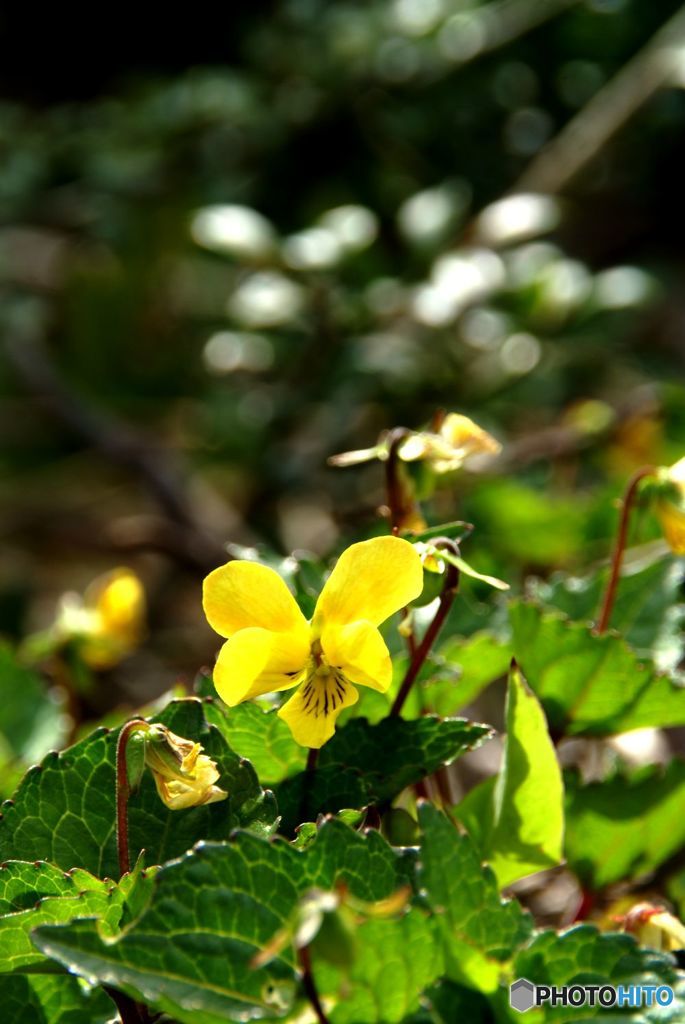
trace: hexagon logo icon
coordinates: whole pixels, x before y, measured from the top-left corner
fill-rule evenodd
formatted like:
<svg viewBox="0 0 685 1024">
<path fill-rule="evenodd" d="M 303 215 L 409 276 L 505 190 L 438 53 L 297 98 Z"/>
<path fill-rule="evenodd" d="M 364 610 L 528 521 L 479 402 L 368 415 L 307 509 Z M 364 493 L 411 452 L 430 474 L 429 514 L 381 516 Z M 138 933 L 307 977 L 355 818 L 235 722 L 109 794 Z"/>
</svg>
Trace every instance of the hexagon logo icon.
<svg viewBox="0 0 685 1024">
<path fill-rule="evenodd" d="M 535 999 L 535 986 L 525 978 L 521 978 L 510 985 L 510 1006 L 521 1013 L 528 1011 L 533 1007 Z"/>
</svg>

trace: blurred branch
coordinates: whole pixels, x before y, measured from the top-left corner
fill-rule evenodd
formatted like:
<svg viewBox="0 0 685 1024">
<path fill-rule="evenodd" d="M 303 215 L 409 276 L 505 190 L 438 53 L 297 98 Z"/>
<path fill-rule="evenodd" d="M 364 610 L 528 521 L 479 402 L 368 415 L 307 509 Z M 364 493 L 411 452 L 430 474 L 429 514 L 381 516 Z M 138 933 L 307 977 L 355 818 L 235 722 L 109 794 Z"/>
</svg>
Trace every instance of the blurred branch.
<svg viewBox="0 0 685 1024">
<path fill-rule="evenodd" d="M 204 572 L 227 559 L 226 551 L 198 522 L 185 492 L 180 474 L 171 463 L 170 453 L 127 425 L 87 405 L 83 398 L 67 385 L 53 364 L 46 346 L 36 337 L 13 336 L 5 343 L 8 358 L 27 388 L 53 417 L 70 429 L 106 458 L 133 472 L 149 492 L 162 510 L 168 522 L 158 549 L 177 558 L 182 553 L 182 561 Z"/>
<path fill-rule="evenodd" d="M 683 7 L 659 29 L 646 46 L 633 57 L 587 104 L 535 158 L 511 191 L 526 192 L 558 193 L 581 171 L 628 120 L 662 87 L 672 80 L 682 56 L 678 51 L 685 45 L 685 7 Z"/>
<path fill-rule="evenodd" d="M 613 407 L 613 415 L 604 429 L 597 431 L 583 431 L 572 425 L 556 424 L 523 436 L 509 443 L 500 457 L 494 461 L 489 473 L 499 475 L 506 474 L 540 460 L 551 461 L 573 455 L 606 441 L 615 435 L 626 422 L 636 417 L 653 415 L 660 409 L 657 398 L 652 388 L 639 387 L 629 394 L 623 402 Z"/>
<path fill-rule="evenodd" d="M 577 4 L 580 0 L 495 0 L 495 2 L 469 12 L 477 28 L 482 33 L 482 38 L 472 59 L 507 45 L 568 8 Z"/>
</svg>

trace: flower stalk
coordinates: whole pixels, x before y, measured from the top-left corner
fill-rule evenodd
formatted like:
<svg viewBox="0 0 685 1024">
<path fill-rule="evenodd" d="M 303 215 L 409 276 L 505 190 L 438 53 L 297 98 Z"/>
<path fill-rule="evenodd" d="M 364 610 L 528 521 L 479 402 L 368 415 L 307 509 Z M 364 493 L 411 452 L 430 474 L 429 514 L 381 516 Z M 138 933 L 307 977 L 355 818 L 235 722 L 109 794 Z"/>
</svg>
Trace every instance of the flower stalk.
<svg viewBox="0 0 685 1024">
<path fill-rule="evenodd" d="M 454 565 L 448 562 L 446 566 L 444 583 L 435 615 L 427 629 L 421 642 L 416 648 L 394 702 L 390 711 L 390 715 L 399 715 L 417 677 L 447 617 L 450 610 L 458 589 L 460 576 L 460 570 Z M 439 538 L 434 541 L 434 547 L 447 549 L 458 555 L 458 547 L 454 541 L 448 538 Z"/>
<path fill-rule="evenodd" d="M 302 985 L 305 993 L 316 1015 L 319 1024 L 330 1024 L 324 1009 L 317 989 L 312 970 L 309 946 L 305 945 L 298 949 L 298 955 L 302 976 Z"/>
<path fill-rule="evenodd" d="M 601 608 L 596 628 L 598 634 L 605 632 L 608 627 L 614 606 L 623 559 L 627 542 L 630 515 L 634 506 L 640 484 L 645 478 L 655 475 L 654 467 L 643 467 L 632 476 L 627 486 L 621 505 L 621 514 L 612 557 L 610 573 Z"/>
<path fill-rule="evenodd" d="M 407 499 L 406 490 L 402 480 L 399 452 L 402 445 L 412 433 L 406 428 L 398 427 L 391 431 L 388 437 L 388 453 L 385 465 L 386 491 L 390 520 L 391 531 L 393 535 L 397 535 L 411 510 Z"/>
<path fill-rule="evenodd" d="M 116 757 L 116 775 L 117 849 L 120 875 L 122 876 L 130 871 L 130 860 L 128 830 L 128 801 L 131 794 L 127 763 L 127 748 L 131 735 L 143 728 L 147 728 L 147 724 L 141 719 L 133 719 L 122 727 L 117 744 Z"/>
<path fill-rule="evenodd" d="M 130 795 L 138 789 L 146 766 L 151 770 L 160 800 L 171 810 L 181 810 L 223 800 L 229 795 L 215 784 L 219 778 L 219 771 L 214 761 L 202 752 L 202 745 L 175 734 L 163 725 L 149 723 L 137 717 L 122 726 L 117 745 L 116 769 L 117 849 L 121 876 L 130 871 L 130 858 L 128 834 L 128 802 Z M 135 760 L 128 746 L 132 739 L 136 739 Z"/>
</svg>

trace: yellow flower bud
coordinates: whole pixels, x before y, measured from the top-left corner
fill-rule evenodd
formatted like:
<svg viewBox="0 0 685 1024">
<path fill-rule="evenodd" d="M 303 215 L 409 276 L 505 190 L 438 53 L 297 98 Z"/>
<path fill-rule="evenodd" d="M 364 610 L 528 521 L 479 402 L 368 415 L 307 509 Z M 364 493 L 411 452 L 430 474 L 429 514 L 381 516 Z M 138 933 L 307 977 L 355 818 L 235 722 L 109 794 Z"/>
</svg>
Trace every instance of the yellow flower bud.
<svg viewBox="0 0 685 1024">
<path fill-rule="evenodd" d="M 224 800 L 228 794 L 215 785 L 220 775 L 215 762 L 202 752 L 203 748 L 200 744 L 178 736 L 160 724 L 153 724 L 145 734 L 145 763 L 151 769 L 159 796 L 168 808 L 178 810 Z"/>
<path fill-rule="evenodd" d="M 633 906 L 624 916 L 622 922 L 622 930 L 633 934 L 641 945 L 661 951 L 668 952 L 685 949 L 685 927 L 681 921 L 662 907 L 645 902 Z"/>
<path fill-rule="evenodd" d="M 406 462 L 426 461 L 434 472 L 441 474 L 458 469 L 469 459 L 476 456 L 496 456 L 501 450 L 500 443 L 468 417 L 457 413 L 448 413 L 437 428 L 409 433 L 399 448 L 399 457 Z M 352 465 L 377 458 L 383 461 L 387 461 L 389 448 L 386 434 L 382 435 L 377 445 L 372 448 L 344 453 L 329 458 L 329 464 L 341 467 Z"/>
<path fill-rule="evenodd" d="M 654 511 L 660 522 L 666 541 L 675 555 L 685 555 L 685 457 L 670 467 L 665 467 L 659 470 L 657 478 L 657 487 L 655 495 Z"/>
<path fill-rule="evenodd" d="M 65 594 L 61 601 L 54 629 L 62 641 L 75 643 L 82 658 L 88 666 L 98 671 L 114 666 L 139 645 L 143 634 L 145 611 L 145 599 L 141 580 L 128 568 L 118 568 L 94 580 L 82 596 L 74 593 Z"/>
</svg>

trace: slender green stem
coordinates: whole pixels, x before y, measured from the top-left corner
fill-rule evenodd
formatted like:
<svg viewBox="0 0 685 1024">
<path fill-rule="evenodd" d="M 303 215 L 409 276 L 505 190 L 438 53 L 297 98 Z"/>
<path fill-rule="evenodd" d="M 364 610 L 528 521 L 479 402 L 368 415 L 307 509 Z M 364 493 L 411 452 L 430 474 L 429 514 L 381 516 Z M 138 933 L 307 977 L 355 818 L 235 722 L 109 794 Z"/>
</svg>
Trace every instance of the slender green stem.
<svg viewBox="0 0 685 1024">
<path fill-rule="evenodd" d="M 320 1024 L 330 1024 L 320 999 L 313 975 L 309 947 L 305 946 L 298 950 L 300 965 L 302 973 L 302 984 L 306 995 L 313 1009 Z"/>
<path fill-rule="evenodd" d="M 639 485 L 644 478 L 653 475 L 655 471 L 653 467 L 644 467 L 633 474 L 627 486 L 621 505 L 621 513 L 612 558 L 610 574 L 596 627 L 596 633 L 604 633 L 608 627 L 614 605 L 622 563 L 627 541 L 630 514 L 634 505 Z"/>
<path fill-rule="evenodd" d="M 448 562 L 445 572 L 445 579 L 436 612 L 421 642 L 415 651 L 390 712 L 391 715 L 399 715 L 410 691 L 446 619 L 449 612 L 458 588 L 460 574 L 457 567 Z M 458 554 L 458 547 L 453 540 L 446 538 L 439 538 L 434 541 L 434 546 L 449 548 Z"/>
<path fill-rule="evenodd" d="M 118 740 L 116 754 L 116 806 L 117 820 L 116 824 L 117 846 L 120 876 L 130 871 L 130 861 L 128 831 L 128 801 L 130 794 L 130 788 L 127 769 L 126 750 L 131 734 L 145 724 L 141 719 L 133 719 L 125 724 L 122 728 Z"/>
</svg>

